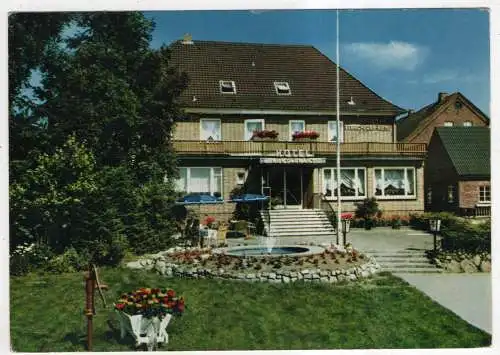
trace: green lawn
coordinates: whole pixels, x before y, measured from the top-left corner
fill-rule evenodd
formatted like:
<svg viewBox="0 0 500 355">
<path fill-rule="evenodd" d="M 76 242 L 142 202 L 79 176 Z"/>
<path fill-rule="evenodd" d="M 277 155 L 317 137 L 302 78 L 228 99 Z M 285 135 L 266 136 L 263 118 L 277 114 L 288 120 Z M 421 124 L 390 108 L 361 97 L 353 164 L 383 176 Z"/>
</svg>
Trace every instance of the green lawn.
<svg viewBox="0 0 500 355">
<path fill-rule="evenodd" d="M 120 269 L 100 269 L 100 278 L 111 287 L 105 294 L 109 304 L 121 293 L 141 287 L 171 287 L 186 298 L 186 312 L 182 317 L 173 319 L 168 329 L 170 337 L 168 350 L 319 349 L 390 348 L 478 347 L 491 345 L 491 336 L 465 322 L 401 280 L 385 274 L 360 283 L 337 285 L 302 283 L 282 285 L 187 279 L 166 279 L 149 272 Z M 25 352 L 85 351 L 84 287 L 82 273 L 59 275 L 30 275 L 25 277 L 11 278 L 11 334 L 13 350 Z M 119 332 L 109 325 L 117 325 L 111 307 L 105 309 L 97 298 L 97 314 L 94 321 L 94 351 L 133 351 L 133 343 L 119 341 Z"/>
</svg>

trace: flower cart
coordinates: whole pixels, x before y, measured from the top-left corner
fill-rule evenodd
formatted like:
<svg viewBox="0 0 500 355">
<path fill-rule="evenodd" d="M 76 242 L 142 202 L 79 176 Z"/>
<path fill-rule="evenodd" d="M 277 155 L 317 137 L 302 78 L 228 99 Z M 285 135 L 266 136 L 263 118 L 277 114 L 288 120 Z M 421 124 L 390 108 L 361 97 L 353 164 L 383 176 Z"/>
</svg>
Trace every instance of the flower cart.
<svg viewBox="0 0 500 355">
<path fill-rule="evenodd" d="M 170 322 L 173 315 L 180 315 L 184 310 L 184 298 L 177 298 L 173 290 L 142 288 L 134 292 L 123 294 L 115 305 L 115 309 L 117 313 L 120 326 L 120 335 L 122 339 L 128 334 L 134 338 L 137 347 L 145 344 L 149 351 L 156 349 L 159 344 L 168 344 L 168 334 L 166 329 Z"/>
</svg>

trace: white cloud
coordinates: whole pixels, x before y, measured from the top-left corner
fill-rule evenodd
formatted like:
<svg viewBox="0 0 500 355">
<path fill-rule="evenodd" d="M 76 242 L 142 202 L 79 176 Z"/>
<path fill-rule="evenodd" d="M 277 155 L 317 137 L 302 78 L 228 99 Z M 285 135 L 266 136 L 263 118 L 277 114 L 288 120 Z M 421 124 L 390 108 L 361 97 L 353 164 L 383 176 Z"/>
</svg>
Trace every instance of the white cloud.
<svg viewBox="0 0 500 355">
<path fill-rule="evenodd" d="M 458 78 L 458 70 L 445 69 L 444 70 L 440 70 L 435 72 L 426 74 L 423 76 L 422 83 L 427 84 L 435 84 L 455 80 Z"/>
<path fill-rule="evenodd" d="M 361 61 L 370 63 L 377 68 L 381 70 L 397 69 L 401 70 L 412 71 L 416 69 L 418 65 L 424 61 L 429 52 L 427 47 L 405 42 L 397 41 L 391 41 L 387 43 L 361 42 L 350 43 L 344 46 L 345 53 Z"/>
</svg>

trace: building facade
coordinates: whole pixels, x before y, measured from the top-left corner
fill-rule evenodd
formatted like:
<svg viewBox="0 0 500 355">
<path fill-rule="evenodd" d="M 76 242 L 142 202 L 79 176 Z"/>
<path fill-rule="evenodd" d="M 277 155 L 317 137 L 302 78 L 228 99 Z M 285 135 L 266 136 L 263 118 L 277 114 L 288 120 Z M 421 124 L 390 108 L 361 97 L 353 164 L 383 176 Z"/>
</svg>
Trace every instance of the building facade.
<svg viewBox="0 0 500 355">
<path fill-rule="evenodd" d="M 432 211 L 447 211 L 467 216 L 490 216 L 491 206 L 490 157 L 490 132 L 488 127 L 454 127 L 450 128 L 442 127 L 436 129 L 431 139 L 425 173 L 425 187 L 427 191 L 427 204 L 426 208 Z"/>
<path fill-rule="evenodd" d="M 398 143 L 395 117 L 405 111 L 377 95 L 358 80 L 341 68 L 339 77 L 341 106 L 339 128 L 336 121 L 336 64 L 313 47 L 296 45 L 277 45 L 199 41 L 193 41 L 188 37 L 171 45 L 171 63 L 180 71 L 188 74 L 189 84 L 180 99 L 186 115 L 177 120 L 173 143 L 178 156 L 181 176 L 178 182 L 178 189 L 186 193 L 207 193 L 229 199 L 235 189 L 272 196 L 276 208 L 309 209 L 327 206 L 336 207 L 337 196 L 336 165 L 336 141 L 340 139 L 342 211 L 355 211 L 355 203 L 367 197 L 376 197 L 385 213 L 406 215 L 413 212 L 422 212 L 424 208 L 423 163 L 426 153 L 426 143 Z M 210 213 L 226 220 L 234 210 L 234 204 L 202 206 L 202 213 Z"/>
</svg>

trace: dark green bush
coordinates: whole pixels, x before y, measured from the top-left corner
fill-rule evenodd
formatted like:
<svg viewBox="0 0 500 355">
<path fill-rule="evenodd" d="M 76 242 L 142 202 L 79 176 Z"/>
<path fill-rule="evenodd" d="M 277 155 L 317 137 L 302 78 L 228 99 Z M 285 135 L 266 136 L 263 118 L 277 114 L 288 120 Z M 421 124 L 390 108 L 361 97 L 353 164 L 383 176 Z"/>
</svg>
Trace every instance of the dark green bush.
<svg viewBox="0 0 500 355">
<path fill-rule="evenodd" d="M 50 272 L 59 273 L 66 273 L 78 271 L 84 269 L 87 264 L 87 258 L 81 255 L 72 247 L 70 247 L 62 254 L 56 256 L 51 259 L 47 264 L 45 270 Z"/>
<path fill-rule="evenodd" d="M 26 274 L 33 271 L 42 270 L 46 267 L 48 261 L 53 257 L 53 253 L 50 248 L 43 244 L 39 245 L 26 243 L 18 246 L 13 250 L 11 251 L 9 261 L 9 268 L 10 274 L 18 276 Z"/>
<path fill-rule="evenodd" d="M 446 251 L 482 252 L 491 252 L 491 223 L 487 222 L 475 225 L 470 223 L 456 220 L 441 228 L 442 242 L 441 248 Z"/>
<path fill-rule="evenodd" d="M 377 225 L 374 221 L 375 215 L 380 219 L 382 213 L 378 206 L 378 202 L 377 202 L 376 198 L 372 197 L 373 198 L 366 198 L 361 202 L 356 204 L 356 208 L 355 215 L 357 218 L 361 218 L 365 221 L 364 225 L 365 229 L 369 229 Z"/>
<path fill-rule="evenodd" d="M 458 219 L 453 213 L 447 212 L 435 212 L 433 213 L 427 212 L 422 214 L 410 214 L 410 218 L 409 225 L 416 229 L 425 230 L 429 230 L 429 219 L 434 218 L 441 218 L 441 227 L 448 227 Z"/>
</svg>

